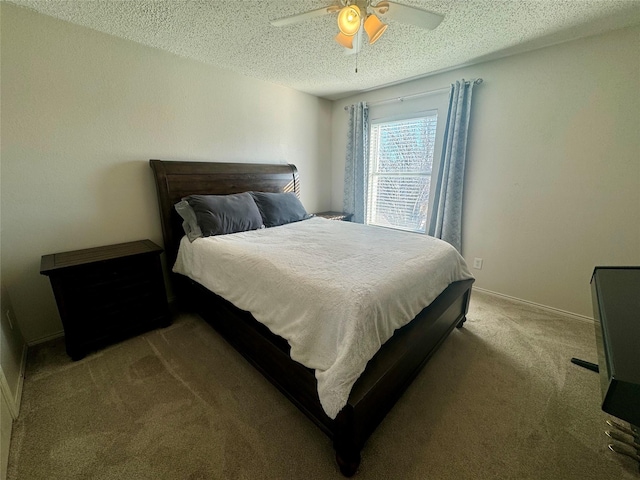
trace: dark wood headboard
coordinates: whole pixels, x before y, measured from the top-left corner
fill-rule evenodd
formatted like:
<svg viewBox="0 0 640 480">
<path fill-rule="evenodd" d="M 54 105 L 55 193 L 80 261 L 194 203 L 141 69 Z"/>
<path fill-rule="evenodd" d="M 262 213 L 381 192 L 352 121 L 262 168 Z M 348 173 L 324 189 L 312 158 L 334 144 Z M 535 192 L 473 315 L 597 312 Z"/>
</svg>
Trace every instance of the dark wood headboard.
<svg viewBox="0 0 640 480">
<path fill-rule="evenodd" d="M 291 164 L 261 164 L 164 161 L 151 159 L 150 165 L 154 173 L 161 219 L 164 243 L 169 269 L 174 264 L 180 240 L 184 234 L 181 219 L 175 210 L 174 205 L 186 196 L 193 194 L 204 194 L 223 195 L 251 191 L 274 192 L 294 192 L 298 197 L 300 193 L 299 180 L 297 168 Z"/>
</svg>

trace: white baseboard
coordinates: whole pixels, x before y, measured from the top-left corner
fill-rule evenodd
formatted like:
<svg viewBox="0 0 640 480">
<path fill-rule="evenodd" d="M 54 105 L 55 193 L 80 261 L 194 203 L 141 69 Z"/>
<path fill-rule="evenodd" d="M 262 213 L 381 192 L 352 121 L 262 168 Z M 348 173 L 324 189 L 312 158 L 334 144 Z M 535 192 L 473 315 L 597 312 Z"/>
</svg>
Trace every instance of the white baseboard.
<svg viewBox="0 0 640 480">
<path fill-rule="evenodd" d="M 16 419 L 20 411 L 21 401 L 24 381 L 25 375 L 28 350 L 28 345 L 25 343 L 23 346 L 19 378 L 15 397 L 16 415 Z"/>
<path fill-rule="evenodd" d="M 53 340 L 64 336 L 64 332 L 62 329 L 61 331 L 41 337 L 28 341 L 27 344 L 29 347 L 33 346 Z"/>
<path fill-rule="evenodd" d="M 568 317 L 592 323 L 594 322 L 594 319 L 591 317 L 567 311 L 553 307 L 526 300 L 511 296 L 474 286 L 473 290 L 504 298 L 520 303 L 534 306 L 541 309 Z"/>
</svg>

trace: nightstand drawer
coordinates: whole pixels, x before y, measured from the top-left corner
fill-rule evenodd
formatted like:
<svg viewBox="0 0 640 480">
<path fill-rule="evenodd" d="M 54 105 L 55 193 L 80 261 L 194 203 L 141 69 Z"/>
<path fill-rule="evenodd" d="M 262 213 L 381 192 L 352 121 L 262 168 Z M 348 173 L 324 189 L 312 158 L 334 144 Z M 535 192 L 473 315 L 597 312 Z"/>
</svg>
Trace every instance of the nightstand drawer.
<svg viewBox="0 0 640 480">
<path fill-rule="evenodd" d="M 127 299 L 141 292 L 152 290 L 156 280 L 156 274 L 154 266 L 156 259 L 151 257 L 107 262 L 93 266 L 83 266 L 72 270 L 66 275 L 60 276 L 57 280 L 65 283 L 67 293 L 77 296 L 79 303 L 97 306 L 115 300 L 126 302 Z"/>
</svg>

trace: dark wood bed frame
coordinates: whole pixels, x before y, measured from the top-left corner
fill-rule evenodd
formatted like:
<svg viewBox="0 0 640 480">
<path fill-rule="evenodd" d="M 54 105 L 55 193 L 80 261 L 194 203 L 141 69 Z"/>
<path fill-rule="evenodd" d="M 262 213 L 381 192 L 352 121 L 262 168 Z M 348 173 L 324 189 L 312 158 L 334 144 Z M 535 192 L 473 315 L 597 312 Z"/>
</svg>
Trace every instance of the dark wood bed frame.
<svg viewBox="0 0 640 480">
<path fill-rule="evenodd" d="M 366 369 L 353 387 L 347 404 L 333 421 L 326 415 L 319 402 L 314 371 L 290 359 L 288 342 L 270 332 L 250 315 L 200 285 L 181 275 L 172 274 L 170 279 L 179 304 L 193 308 L 256 368 L 332 439 L 339 468 L 343 475 L 352 476 L 357 471 L 360 461 L 360 452 L 365 442 L 438 347 L 455 327 L 461 327 L 466 318 L 473 280 L 460 281 L 451 284 L 409 324 L 396 331 L 394 335 L 369 362 Z M 229 194 L 250 191 L 281 192 L 300 192 L 298 172 L 294 165 L 284 164 L 275 165 L 265 164 L 185 162 L 150 160 L 156 182 L 167 263 L 169 267 L 173 265 L 183 233 L 181 221 L 173 206 L 182 198 L 191 194 Z"/>
</svg>

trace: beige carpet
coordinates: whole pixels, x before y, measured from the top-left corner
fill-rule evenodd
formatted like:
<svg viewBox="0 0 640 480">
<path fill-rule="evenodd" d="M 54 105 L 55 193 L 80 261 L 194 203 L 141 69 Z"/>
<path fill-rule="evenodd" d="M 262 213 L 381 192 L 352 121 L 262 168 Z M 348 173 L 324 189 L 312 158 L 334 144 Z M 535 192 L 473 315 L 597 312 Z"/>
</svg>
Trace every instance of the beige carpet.
<svg viewBox="0 0 640 480">
<path fill-rule="evenodd" d="M 33 348 L 29 353 L 20 417 L 14 424 L 8 475 L 10 479 L 325 479 L 340 478 L 329 439 L 199 318 L 181 314 L 172 325 L 106 348 L 74 363 L 67 358 L 60 340 Z M 598 375 L 569 363 L 572 356 L 596 361 L 593 325 L 475 291 L 465 328 L 454 331 L 368 441 L 356 479 L 639 479 L 638 466 L 632 459 L 609 452 L 605 433 L 607 415 L 600 411 Z"/>
</svg>

